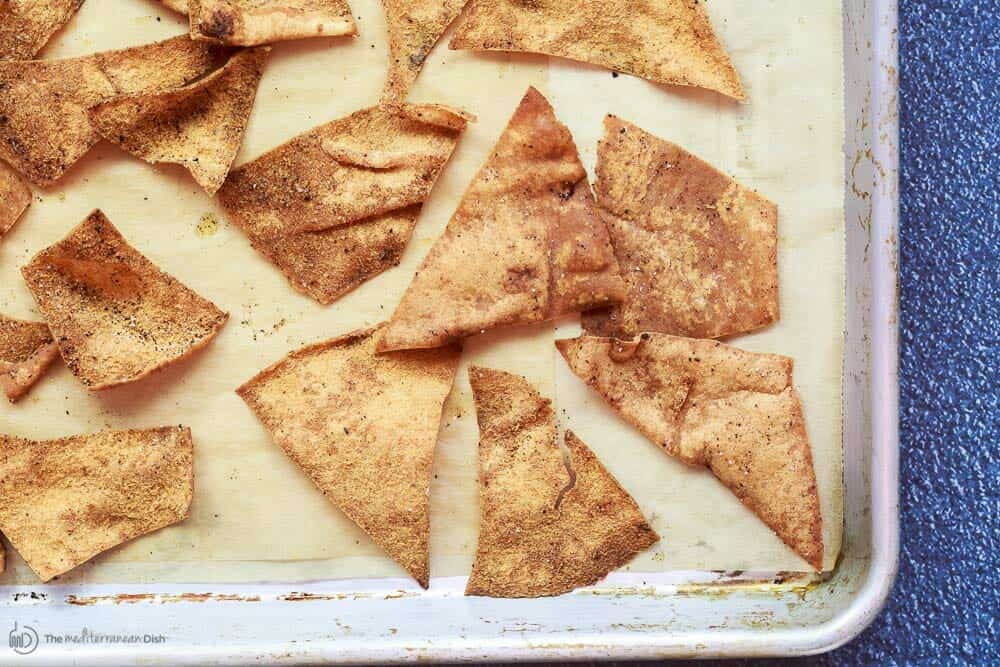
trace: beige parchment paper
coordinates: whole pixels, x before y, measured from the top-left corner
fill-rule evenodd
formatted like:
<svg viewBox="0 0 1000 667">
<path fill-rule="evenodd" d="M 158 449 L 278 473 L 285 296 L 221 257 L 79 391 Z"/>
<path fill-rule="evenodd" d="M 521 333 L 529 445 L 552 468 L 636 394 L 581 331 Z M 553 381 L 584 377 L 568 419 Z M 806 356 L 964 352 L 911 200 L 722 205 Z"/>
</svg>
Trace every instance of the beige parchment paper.
<svg viewBox="0 0 1000 667">
<path fill-rule="evenodd" d="M 39 317 L 18 269 L 38 251 L 63 237 L 94 208 L 100 207 L 133 245 L 164 269 L 232 314 L 216 342 L 194 357 L 136 384 L 97 394 L 87 392 L 60 363 L 18 406 L 0 405 L 0 432 L 40 439 L 112 428 L 190 425 L 196 442 L 196 494 L 189 520 L 101 555 L 58 581 L 118 583 L 287 581 L 406 576 L 358 528 L 326 500 L 278 449 L 233 389 L 293 349 L 387 319 L 529 84 L 539 87 L 571 130 L 591 173 L 603 115 L 610 111 L 693 151 L 780 204 L 781 323 L 730 342 L 749 349 L 794 356 L 795 381 L 803 397 L 822 501 L 827 568 L 839 552 L 842 521 L 841 392 L 844 318 L 843 99 L 841 4 L 838 0 L 713 0 L 707 7 L 749 90 L 750 103 L 742 106 L 707 92 L 662 86 L 593 67 L 539 56 L 448 51 L 445 40 L 433 51 L 410 99 L 461 106 L 477 115 L 426 206 L 403 263 L 326 308 L 294 292 L 276 268 L 261 258 L 215 203 L 178 167 L 147 165 L 104 143 L 95 148 L 54 189 L 39 191 L 29 212 L 0 243 L 0 312 L 25 319 Z M 724 570 L 797 571 L 806 566 L 709 474 L 672 461 L 618 418 L 568 371 L 552 345 L 554 338 L 576 334 L 579 324 L 572 320 L 493 333 L 469 340 L 453 393 L 445 407 L 432 484 L 432 577 L 466 575 L 471 567 L 478 530 L 476 455 L 478 432 L 465 368 L 472 362 L 523 373 L 555 402 L 563 424 L 576 430 L 640 504 L 663 540 L 631 563 L 630 571 Z M 387 52 L 380 0 L 351 0 L 361 36 L 277 44 L 268 63 L 238 163 L 248 161 L 300 132 L 378 102 Z M 184 20 L 151 0 L 90 0 L 41 57 L 67 57 L 163 39 L 186 31 Z M 8 567 L 0 585 L 38 581 L 8 544 Z"/>
</svg>

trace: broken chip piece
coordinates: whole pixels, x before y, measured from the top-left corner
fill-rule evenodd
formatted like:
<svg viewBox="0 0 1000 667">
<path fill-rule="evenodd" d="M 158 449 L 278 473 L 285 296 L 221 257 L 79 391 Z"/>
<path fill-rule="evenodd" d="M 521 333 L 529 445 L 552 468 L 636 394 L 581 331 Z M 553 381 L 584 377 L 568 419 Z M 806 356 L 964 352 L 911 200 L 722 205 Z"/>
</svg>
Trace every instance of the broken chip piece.
<svg viewBox="0 0 1000 667">
<path fill-rule="evenodd" d="M 84 0 L 4 0 L 0 5 L 0 60 L 30 60 L 40 51 L 56 32 L 66 24 L 83 4 Z"/>
<path fill-rule="evenodd" d="M 739 100 L 746 100 L 746 95 L 739 77 L 728 55 L 715 34 L 703 3 L 686 0 L 642 0 L 627 2 L 611 0 L 472 0 L 449 46 L 454 49 L 521 51 L 551 55 L 594 64 L 661 83 L 705 88 Z"/>
<path fill-rule="evenodd" d="M 626 420 L 667 453 L 687 463 L 708 467 L 747 507 L 759 516 L 783 541 L 817 570 L 822 569 L 823 552 L 819 500 L 811 453 L 797 393 L 792 388 L 792 360 L 785 356 L 749 352 L 711 340 L 695 340 L 654 333 L 627 340 L 586 336 L 555 342 L 572 371 L 600 394 Z"/>
<path fill-rule="evenodd" d="M 182 14 L 188 14 L 188 0 L 160 0 L 160 2 L 172 10 Z"/>
<path fill-rule="evenodd" d="M 208 40 L 235 46 L 253 46 L 288 40 L 315 37 L 353 35 L 357 34 L 357 28 L 349 6 L 345 0 L 187 0 L 187 10 L 190 20 L 190 32 L 193 39 Z"/>
<path fill-rule="evenodd" d="M 439 105 L 392 104 L 369 108 L 316 128 L 232 171 L 218 196 L 230 219 L 248 235 L 255 249 L 277 265 L 296 289 L 325 305 L 398 263 L 409 241 L 421 209 L 471 116 Z"/>
<path fill-rule="evenodd" d="M 429 581 L 429 493 L 432 464 L 444 402 L 451 390 L 461 351 L 456 347 L 376 356 L 374 348 L 383 328 L 375 327 L 301 349 L 262 372 L 236 391 L 268 429 L 275 441 L 325 495 L 426 589 Z"/>
<path fill-rule="evenodd" d="M 563 315 L 616 303 L 624 296 L 624 288 L 605 225 L 598 216 L 587 176 L 568 129 L 558 121 L 550 104 L 536 89 L 530 88 L 483 167 L 470 185 L 446 229 L 429 252 L 393 315 L 379 350 L 430 348 L 501 326 L 544 321 Z"/>
<path fill-rule="evenodd" d="M 410 88 L 422 69 L 428 55 L 448 27 L 459 14 L 468 0 L 382 0 L 386 18 L 389 47 L 389 61 L 387 77 L 382 97 L 383 101 L 405 101 Z"/>
<path fill-rule="evenodd" d="M 242 143 L 269 47 L 259 47 L 236 52 L 224 67 L 188 86 L 166 91 L 119 97 L 90 108 L 89 115 L 92 125 L 105 138 L 135 156 L 152 163 L 165 162 L 179 164 L 188 170 L 203 189 L 211 195 L 220 188 Z"/>
<path fill-rule="evenodd" d="M 0 160 L 0 239 L 8 232 L 23 214 L 31 203 L 32 195 L 30 188 L 21 177 Z"/>
<path fill-rule="evenodd" d="M 642 332 L 653 331 L 697 338 L 719 338 L 757 329 L 779 320 L 777 245 L 777 206 L 680 147 L 656 137 L 630 123 L 609 115 L 605 120 L 605 135 L 598 147 L 596 194 L 627 286 L 627 295 L 622 304 L 584 316 L 584 330 L 597 335 L 629 337 Z"/>
<path fill-rule="evenodd" d="M 0 119 L 0 156 L 36 185 L 47 186 L 55 182 L 101 138 L 88 119 L 88 109 L 115 96 L 161 90 L 183 85 L 213 69 L 221 52 L 218 47 L 193 41 L 185 35 L 158 43 L 64 60 L 12 62 L 0 62 Z"/>
<path fill-rule="evenodd" d="M 0 434 L 0 518 L 0 530 L 43 582 L 69 571 L 112 547 L 184 520 L 188 515 L 193 493 L 193 444 L 189 428 L 166 427 L 148 430 L 110 431 L 46 441 L 32 441 Z"/>
<path fill-rule="evenodd" d="M 43 323 L 27 322 L 0 315 L 0 388 L 12 404 L 23 397 L 59 355 L 58 349 L 47 326 Z"/>
<path fill-rule="evenodd" d="M 90 390 L 100 390 L 138 380 L 163 367 L 187 357 L 212 341 L 229 316 L 175 279 L 161 271 L 127 242 L 101 211 L 96 210 L 60 242 L 40 252 L 21 271 L 69 369 Z"/>
<path fill-rule="evenodd" d="M 635 500 L 624 490 L 585 444 L 570 431 L 564 438 L 568 454 L 565 459 L 557 441 L 556 419 L 549 400 L 542 398 L 524 378 L 497 370 L 475 367 L 469 370 L 480 430 L 479 467 L 481 522 L 477 552 L 465 595 L 500 597 L 537 597 L 558 595 L 599 581 L 660 539 L 643 516 Z"/>
</svg>

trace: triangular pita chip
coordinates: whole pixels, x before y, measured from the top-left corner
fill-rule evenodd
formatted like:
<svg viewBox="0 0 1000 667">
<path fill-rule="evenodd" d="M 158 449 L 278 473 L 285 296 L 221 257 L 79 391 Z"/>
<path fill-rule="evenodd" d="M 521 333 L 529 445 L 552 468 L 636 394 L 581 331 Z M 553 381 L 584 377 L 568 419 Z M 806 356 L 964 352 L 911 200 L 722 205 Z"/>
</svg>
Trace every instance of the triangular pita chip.
<svg viewBox="0 0 1000 667">
<path fill-rule="evenodd" d="M 383 101 L 405 101 L 410 88 L 422 69 L 428 55 L 448 27 L 458 15 L 468 0 L 383 0 L 388 32 L 389 50 L 388 74 L 383 93 Z"/>
<path fill-rule="evenodd" d="M 247 164 L 233 170 L 218 196 L 230 219 L 247 233 L 254 247 L 284 272 L 296 289 L 327 305 L 367 280 L 398 264 L 416 223 L 420 211 L 469 120 L 467 115 L 442 106 L 399 104 L 369 108 L 311 130 Z"/>
<path fill-rule="evenodd" d="M 623 297 L 623 284 L 604 223 L 597 214 L 587 176 L 568 129 L 558 121 L 550 104 L 536 89 L 530 87 L 492 153 L 467 190 L 442 237 L 434 244 L 395 312 L 382 342 L 384 350 L 434 347 L 500 326 L 535 322 L 618 302 Z"/>
<path fill-rule="evenodd" d="M 237 52 L 223 68 L 192 84 L 181 88 L 162 92 L 119 97 L 92 108 L 89 113 L 92 124 L 103 137 L 135 156 L 152 163 L 164 162 L 182 165 L 209 194 L 214 194 L 221 186 L 242 143 L 269 47 L 258 47 Z"/>
<path fill-rule="evenodd" d="M 59 355 L 58 349 L 47 326 L 43 323 L 27 322 L 0 315 L 0 388 L 12 403 L 24 396 L 50 365 Z"/>
<path fill-rule="evenodd" d="M 598 147 L 596 192 L 629 293 L 621 305 L 584 317 L 584 328 L 590 333 L 628 338 L 645 330 L 699 338 L 717 338 L 751 331 L 779 320 L 777 248 L 777 206 L 681 148 L 611 115 L 605 119 L 605 135 Z"/>
<path fill-rule="evenodd" d="M 128 243 L 100 210 L 94 212 L 63 240 L 39 253 L 21 271 L 59 347 L 62 357 L 75 376 L 91 390 L 99 390 L 138 380 L 163 367 L 186 358 L 212 341 L 229 316 L 172 277 L 164 273 Z"/>
<path fill-rule="evenodd" d="M 688 339 L 659 334 L 647 334 L 630 341 L 585 336 L 555 342 L 573 372 L 598 392 L 628 422 L 671 455 L 687 463 L 706 466 L 793 549 L 818 570 L 822 567 L 819 502 L 811 454 L 797 395 L 792 388 L 792 360 L 785 356 L 749 352 L 714 341 Z"/>
<path fill-rule="evenodd" d="M 100 136 L 90 123 L 87 112 L 88 108 L 118 95 L 148 92 L 181 86 L 213 69 L 220 53 L 219 48 L 182 36 L 158 43 L 64 60 L 12 62 L 0 62 L 0 119 L 0 156 L 36 184 L 43 186 L 52 184 L 99 140 Z"/>
<path fill-rule="evenodd" d="M 166 427 L 152 430 L 112 431 L 46 441 L 32 441 L 0 434 L 0 530 L 43 582 L 74 568 L 110 548 L 186 519 L 193 494 L 193 444 L 189 428 Z"/>
<path fill-rule="evenodd" d="M 584 443 L 571 432 L 566 432 L 567 457 L 558 447 L 556 419 L 549 400 L 542 398 L 524 378 L 497 370 L 474 367 L 469 370 L 480 430 L 479 463 L 481 522 L 477 552 L 465 594 L 495 597 L 536 597 L 558 595 L 599 581 L 660 539 L 643 516 L 636 502 L 617 482 Z"/>
<path fill-rule="evenodd" d="M 789 387 L 777 394 L 739 391 L 717 398 L 694 399 L 686 410 L 680 429 L 679 448 L 681 457 L 704 464 L 749 508 L 756 514 L 793 550 L 818 571 L 823 569 L 822 519 L 811 451 L 798 394 L 793 388 Z"/>
<path fill-rule="evenodd" d="M 0 240 L 9 231 L 29 206 L 32 199 L 32 193 L 26 182 L 14 171 L 4 163 L 0 161 Z"/>
<path fill-rule="evenodd" d="M 85 0 L 0 0 L 0 60 L 27 60 L 32 58 L 41 50 L 54 34 L 68 22 L 82 5 Z"/>
<path fill-rule="evenodd" d="M 357 332 L 294 352 L 237 390 L 285 452 L 327 497 L 425 588 L 429 580 L 429 493 L 432 463 L 444 401 L 450 392 L 460 356 L 458 347 L 376 356 L 375 347 L 381 328 Z"/>
<path fill-rule="evenodd" d="M 187 0 L 187 12 L 190 18 L 190 33 L 193 38 L 240 46 L 252 46 L 302 38 L 353 35 L 357 34 L 357 28 L 349 6 L 345 0 Z"/>
<path fill-rule="evenodd" d="M 534 52 L 591 63 L 660 83 L 707 88 L 739 100 L 747 99 L 740 79 L 729 57 L 713 31 L 704 3 L 690 0 L 644 0 L 638 3 L 612 0 L 472 0 L 464 19 L 457 27 L 449 48 L 464 49 Z"/>
</svg>

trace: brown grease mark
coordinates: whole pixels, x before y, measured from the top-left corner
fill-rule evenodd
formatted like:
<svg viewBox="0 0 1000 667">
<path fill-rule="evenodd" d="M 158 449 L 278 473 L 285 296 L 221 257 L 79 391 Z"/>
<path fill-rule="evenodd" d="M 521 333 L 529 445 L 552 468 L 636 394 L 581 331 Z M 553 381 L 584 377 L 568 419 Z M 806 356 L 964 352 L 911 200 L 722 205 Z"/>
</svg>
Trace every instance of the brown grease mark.
<svg viewBox="0 0 1000 667">
<path fill-rule="evenodd" d="M 78 606 L 92 606 L 99 603 L 124 604 L 136 604 L 142 602 L 157 602 L 161 604 L 183 602 L 195 602 L 202 603 L 207 601 L 226 602 L 261 602 L 260 596 L 242 596 L 234 594 L 189 593 L 160 595 L 149 593 L 139 594 L 122 594 L 103 596 L 80 597 L 73 595 L 67 595 L 66 600 L 67 604 Z"/>
<path fill-rule="evenodd" d="M 369 594 L 357 593 L 342 593 L 320 594 L 301 592 L 293 592 L 286 595 L 279 596 L 278 600 L 289 601 L 322 601 L 351 599 L 355 600 L 369 598 Z"/>
</svg>

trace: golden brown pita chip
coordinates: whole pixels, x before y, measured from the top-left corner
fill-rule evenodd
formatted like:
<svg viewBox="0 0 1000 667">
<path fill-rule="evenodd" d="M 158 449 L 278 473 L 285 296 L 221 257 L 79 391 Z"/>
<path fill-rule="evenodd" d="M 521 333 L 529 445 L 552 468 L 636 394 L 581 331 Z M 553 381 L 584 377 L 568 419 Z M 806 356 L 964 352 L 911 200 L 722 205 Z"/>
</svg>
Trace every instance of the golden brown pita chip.
<svg viewBox="0 0 1000 667">
<path fill-rule="evenodd" d="M 819 572 L 823 566 L 822 520 L 811 452 L 798 393 L 790 386 L 778 394 L 747 391 L 739 391 L 717 398 L 694 399 L 686 410 L 680 429 L 679 450 L 682 458 L 705 465 L 781 538 L 793 550 Z"/>
<path fill-rule="evenodd" d="M 41 50 L 54 34 L 68 22 L 82 5 L 85 0 L 0 0 L 0 60 L 27 60 L 32 58 Z"/>
<path fill-rule="evenodd" d="M 241 145 L 270 46 L 237 52 L 223 68 L 192 84 L 181 88 L 162 92 L 119 97 L 91 108 L 89 114 L 92 125 L 106 139 L 139 158 L 152 163 L 164 162 L 182 165 L 209 194 L 213 194 L 220 188 Z"/>
<path fill-rule="evenodd" d="M 480 429 L 479 464 L 481 523 L 477 553 L 465 594 L 499 597 L 536 597 L 558 595 L 600 580 L 660 539 L 634 501 L 579 438 L 567 431 L 565 441 L 568 452 L 566 459 L 558 446 L 556 420 L 549 400 L 542 398 L 524 378 L 500 371 L 476 367 L 469 369 Z"/>
<path fill-rule="evenodd" d="M 419 74 L 430 52 L 448 27 L 458 15 L 468 0 L 383 0 L 388 32 L 389 50 L 389 61 L 387 78 L 382 97 L 386 101 L 401 101 L 405 99 L 411 86 Z"/>
<path fill-rule="evenodd" d="M 353 35 L 357 34 L 357 28 L 349 6 L 345 0 L 187 0 L 187 12 L 190 18 L 190 31 L 193 38 L 240 46 L 252 46 L 302 38 Z"/>
<path fill-rule="evenodd" d="M 46 441 L 32 441 L 0 434 L 0 529 L 40 579 L 45 582 L 74 568 L 110 548 L 186 519 L 193 494 L 193 444 L 189 428 L 166 427 L 152 430 L 112 431 Z"/>
<path fill-rule="evenodd" d="M 38 186 L 50 185 L 63 176 L 66 170 L 89 150 L 101 138 L 88 119 L 87 109 L 118 95 L 148 92 L 181 86 L 213 69 L 220 53 L 218 47 L 194 42 L 185 35 L 158 43 L 64 60 L 12 62 L 0 62 L 0 119 L 0 156 Z"/>
<path fill-rule="evenodd" d="M 483 50 L 522 51 L 552 55 L 595 64 L 660 83 L 702 87 L 742 101 L 746 96 L 736 70 L 713 30 L 703 3 L 689 0 L 530 0 L 472 0 L 464 19 L 457 27 L 449 48 Z"/>
<path fill-rule="evenodd" d="M 32 198 L 31 190 L 21 177 L 4 163 L 0 161 L 0 240 L 8 230 L 9 231 L 29 206 Z"/>
<path fill-rule="evenodd" d="M 43 323 L 26 322 L 0 315 L 0 388 L 12 403 L 23 397 L 59 355 L 58 349 L 47 326 Z"/>
<path fill-rule="evenodd" d="M 254 247 L 284 272 L 295 288 L 325 305 L 398 263 L 415 227 L 420 210 L 456 145 L 470 116 L 442 106 L 399 104 L 369 108 L 311 130 L 247 164 L 233 170 L 218 196 L 232 221 L 246 232 Z"/>
<path fill-rule="evenodd" d="M 382 342 L 384 350 L 434 347 L 500 326 L 537 322 L 619 301 L 623 297 L 623 285 L 605 227 L 597 214 L 589 182 L 568 129 L 559 122 L 547 100 L 535 88 L 530 88 L 494 149 L 465 194 L 442 237 L 434 244 L 395 312 Z"/>
<path fill-rule="evenodd" d="M 611 115 L 605 119 L 605 135 L 598 147 L 596 198 L 605 218 L 629 293 L 621 305 L 583 317 L 584 330 L 599 335 L 629 337 L 647 330 L 698 338 L 716 338 L 747 332 L 775 322 L 779 317 L 777 250 L 777 206 L 681 148 Z"/>
<path fill-rule="evenodd" d="M 163 367 L 186 358 L 210 342 L 228 319 L 228 315 L 172 277 L 164 273 L 129 244 L 101 211 L 97 210 L 60 242 L 40 252 L 21 271 L 59 347 L 62 357 L 75 376 L 91 390 L 99 390 L 138 380 Z"/>
<path fill-rule="evenodd" d="M 357 332 L 294 352 L 237 390 L 285 452 L 306 473 L 323 494 L 363 530 L 426 589 L 429 579 L 429 493 L 432 463 L 444 401 L 451 390 L 460 355 L 458 347 L 383 355 L 374 354 L 381 327 Z"/>
</svg>

